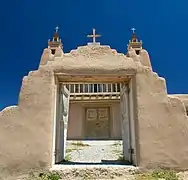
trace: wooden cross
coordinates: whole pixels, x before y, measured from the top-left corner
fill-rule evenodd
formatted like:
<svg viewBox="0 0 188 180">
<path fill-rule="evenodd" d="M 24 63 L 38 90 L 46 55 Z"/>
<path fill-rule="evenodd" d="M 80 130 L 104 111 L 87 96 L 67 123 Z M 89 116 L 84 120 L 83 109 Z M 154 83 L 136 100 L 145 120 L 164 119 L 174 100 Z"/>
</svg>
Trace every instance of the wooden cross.
<svg viewBox="0 0 188 180">
<path fill-rule="evenodd" d="M 93 43 L 96 43 L 96 39 L 97 37 L 101 37 L 101 35 L 97 35 L 96 33 L 96 29 L 93 28 L 93 34 L 91 35 L 87 35 L 88 38 L 93 38 Z"/>
</svg>

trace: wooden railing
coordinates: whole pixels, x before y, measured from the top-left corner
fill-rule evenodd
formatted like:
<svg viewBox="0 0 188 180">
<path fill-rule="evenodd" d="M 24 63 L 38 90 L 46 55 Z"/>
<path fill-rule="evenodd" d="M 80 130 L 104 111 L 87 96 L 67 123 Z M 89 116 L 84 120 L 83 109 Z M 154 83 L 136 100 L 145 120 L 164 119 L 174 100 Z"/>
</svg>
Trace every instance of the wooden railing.
<svg viewBox="0 0 188 180">
<path fill-rule="evenodd" d="M 121 85 L 120 83 L 108 84 L 109 83 L 105 84 L 101 84 L 103 83 L 97 84 L 89 84 L 83 83 L 85 84 L 66 84 L 66 88 L 70 91 L 70 95 L 79 95 L 83 94 L 86 95 L 97 94 L 95 95 L 100 94 L 107 94 L 105 95 L 110 94 L 108 95 L 114 94 L 118 94 L 120 93 Z"/>
</svg>

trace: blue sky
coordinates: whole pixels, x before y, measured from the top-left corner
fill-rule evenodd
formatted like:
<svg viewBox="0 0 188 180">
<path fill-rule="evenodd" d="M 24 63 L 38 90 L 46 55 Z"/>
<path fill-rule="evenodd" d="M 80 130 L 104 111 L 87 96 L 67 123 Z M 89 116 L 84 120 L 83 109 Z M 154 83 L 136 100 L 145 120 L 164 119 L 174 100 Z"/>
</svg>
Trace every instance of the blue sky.
<svg viewBox="0 0 188 180">
<path fill-rule="evenodd" d="M 42 51 L 47 45 L 47 40 L 52 37 L 55 27 L 59 25 L 61 37 L 64 45 L 64 52 L 68 52 L 78 46 L 87 44 L 86 34 L 91 33 L 91 28 L 96 28 L 98 33 L 102 35 L 100 39 L 101 44 L 108 45 L 120 52 L 126 53 L 127 43 L 131 36 L 130 28 L 135 27 L 138 35 L 144 42 L 143 46 L 149 52 L 153 69 L 161 76 L 166 78 L 168 91 L 170 93 L 188 93 L 188 85 L 187 80 L 188 74 L 187 70 L 188 62 L 187 54 L 188 50 L 188 38 L 187 34 L 188 30 L 188 0 L 159 0 L 155 1 L 147 0 L 137 0 L 132 1 L 124 0 L 56 0 L 52 1 L 48 0 L 15 0 L 2 1 L 0 9 L 1 23 L 0 33 L 1 37 L 0 50 L 0 60 L 1 64 L 0 77 L 0 110 L 6 106 L 17 104 L 20 89 L 23 76 L 27 75 L 29 71 L 37 69 Z"/>
</svg>

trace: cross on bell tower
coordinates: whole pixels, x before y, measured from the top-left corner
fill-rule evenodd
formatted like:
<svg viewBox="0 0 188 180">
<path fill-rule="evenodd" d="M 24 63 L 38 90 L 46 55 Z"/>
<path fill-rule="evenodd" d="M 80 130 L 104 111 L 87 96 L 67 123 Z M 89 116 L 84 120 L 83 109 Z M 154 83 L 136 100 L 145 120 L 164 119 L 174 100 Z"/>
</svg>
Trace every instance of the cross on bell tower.
<svg viewBox="0 0 188 180">
<path fill-rule="evenodd" d="M 137 55 L 138 55 L 140 51 L 142 48 L 142 44 L 143 44 L 141 40 L 138 40 L 137 36 L 135 31 L 137 30 L 134 28 L 131 29 L 132 33 L 132 37 L 130 41 L 129 39 L 128 50 L 130 49 L 134 49 Z"/>
<path fill-rule="evenodd" d="M 135 33 L 136 29 L 135 28 L 131 28 L 132 32 Z"/>
<path fill-rule="evenodd" d="M 56 30 L 56 34 L 57 33 L 59 29 L 58 25 L 55 29 Z"/>
<path fill-rule="evenodd" d="M 48 42 L 48 48 L 50 48 L 53 55 L 54 54 L 55 54 L 56 49 L 59 48 L 63 49 L 63 47 L 59 34 L 59 28 L 58 25 L 55 29 L 55 30 L 52 40 L 49 39 Z"/>
<path fill-rule="evenodd" d="M 88 43 L 88 45 L 100 45 L 100 43 L 98 42 L 96 42 L 96 38 L 101 37 L 101 35 L 96 34 L 96 29 L 94 28 L 92 29 L 93 33 L 92 35 L 87 35 L 88 38 L 92 38 L 93 40 L 93 42 L 92 43 Z"/>
</svg>

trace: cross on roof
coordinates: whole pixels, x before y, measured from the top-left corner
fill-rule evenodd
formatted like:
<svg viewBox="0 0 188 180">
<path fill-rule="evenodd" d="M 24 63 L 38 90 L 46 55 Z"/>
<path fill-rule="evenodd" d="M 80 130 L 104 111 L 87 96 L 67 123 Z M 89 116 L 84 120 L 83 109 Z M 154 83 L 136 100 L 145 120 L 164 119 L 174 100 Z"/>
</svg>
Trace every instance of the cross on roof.
<svg viewBox="0 0 188 180">
<path fill-rule="evenodd" d="M 101 37 L 101 35 L 97 35 L 96 33 L 96 29 L 93 28 L 93 34 L 91 35 L 87 35 L 88 38 L 93 38 L 93 43 L 96 43 L 96 39 L 97 37 Z"/>
<path fill-rule="evenodd" d="M 56 30 L 56 34 L 57 33 L 59 29 L 58 25 L 55 29 Z"/>
<path fill-rule="evenodd" d="M 136 30 L 135 28 L 134 28 L 131 29 L 134 34 Z"/>
</svg>

